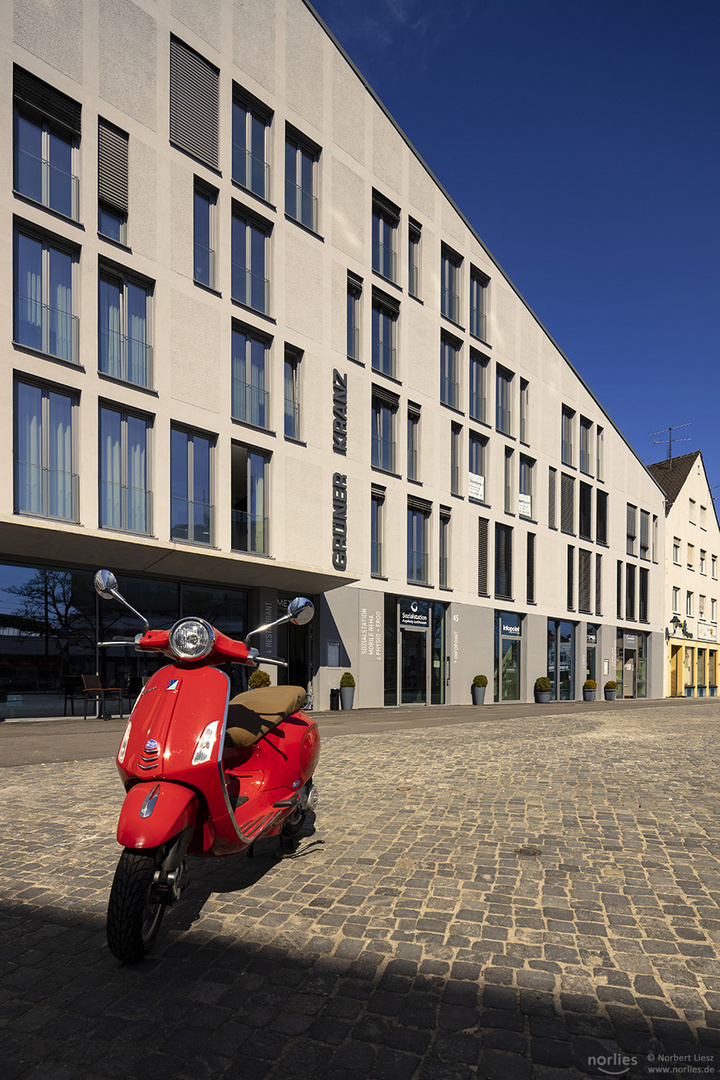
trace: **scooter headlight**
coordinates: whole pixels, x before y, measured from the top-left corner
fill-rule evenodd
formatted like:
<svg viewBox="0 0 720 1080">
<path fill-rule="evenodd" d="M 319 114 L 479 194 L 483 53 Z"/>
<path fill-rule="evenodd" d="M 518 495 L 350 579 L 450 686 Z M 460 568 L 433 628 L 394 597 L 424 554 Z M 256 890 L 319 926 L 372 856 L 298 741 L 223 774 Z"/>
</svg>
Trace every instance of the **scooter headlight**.
<svg viewBox="0 0 720 1080">
<path fill-rule="evenodd" d="M 210 653 L 215 640 L 215 634 L 212 627 L 204 620 L 193 618 L 179 620 L 172 628 L 169 635 L 169 644 L 171 649 L 177 657 L 183 660 L 193 660 L 202 659 Z"/>
</svg>

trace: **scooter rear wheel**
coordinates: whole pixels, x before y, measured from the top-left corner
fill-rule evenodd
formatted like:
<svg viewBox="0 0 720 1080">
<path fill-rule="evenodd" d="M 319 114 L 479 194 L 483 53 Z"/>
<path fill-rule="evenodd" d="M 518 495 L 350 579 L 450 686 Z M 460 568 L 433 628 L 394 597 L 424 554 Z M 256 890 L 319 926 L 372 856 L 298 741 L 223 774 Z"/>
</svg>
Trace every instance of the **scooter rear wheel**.
<svg viewBox="0 0 720 1080">
<path fill-rule="evenodd" d="M 120 960 L 126 963 L 138 962 L 149 951 L 158 933 L 166 905 L 158 897 L 154 888 L 155 873 L 162 860 L 162 852 L 160 848 L 141 851 L 125 848 L 118 863 L 110 894 L 107 917 L 107 938 L 110 951 Z"/>
</svg>

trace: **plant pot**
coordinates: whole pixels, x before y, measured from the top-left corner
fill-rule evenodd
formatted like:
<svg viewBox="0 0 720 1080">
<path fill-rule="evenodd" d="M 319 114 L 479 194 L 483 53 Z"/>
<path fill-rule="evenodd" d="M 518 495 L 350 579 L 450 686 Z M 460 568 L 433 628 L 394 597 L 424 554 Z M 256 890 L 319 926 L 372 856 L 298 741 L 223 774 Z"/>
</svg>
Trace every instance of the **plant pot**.
<svg viewBox="0 0 720 1080">
<path fill-rule="evenodd" d="M 342 710 L 351 710 L 353 706 L 355 687 L 341 687 L 340 692 L 341 706 Z"/>
<path fill-rule="evenodd" d="M 471 685 L 472 704 L 476 705 L 482 705 L 485 699 L 486 687 Z"/>
<path fill-rule="evenodd" d="M 617 691 L 615 690 L 604 690 L 605 701 L 613 701 L 616 699 L 616 695 Z"/>
<path fill-rule="evenodd" d="M 551 691 L 536 691 L 535 694 L 536 699 L 536 703 L 549 703 L 551 699 Z"/>
<path fill-rule="evenodd" d="M 587 702 L 594 702 L 596 698 L 596 690 L 587 690 L 583 689 L 583 700 Z"/>
</svg>

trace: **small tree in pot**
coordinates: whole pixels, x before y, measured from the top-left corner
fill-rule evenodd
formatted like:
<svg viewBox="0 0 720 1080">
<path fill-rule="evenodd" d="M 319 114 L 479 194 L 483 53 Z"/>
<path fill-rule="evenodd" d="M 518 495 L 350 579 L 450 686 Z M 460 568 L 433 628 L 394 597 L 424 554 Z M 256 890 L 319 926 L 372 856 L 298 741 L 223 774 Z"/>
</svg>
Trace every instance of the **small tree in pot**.
<svg viewBox="0 0 720 1080">
<path fill-rule="evenodd" d="M 473 679 L 471 687 L 472 702 L 476 705 L 480 705 L 484 703 L 485 693 L 488 681 L 486 675 L 476 675 Z"/>
<path fill-rule="evenodd" d="M 604 684 L 604 692 L 605 700 L 610 701 L 614 701 L 616 698 L 617 684 L 615 680 L 610 680 Z"/>
<path fill-rule="evenodd" d="M 546 703 L 550 701 L 551 687 L 551 683 L 549 678 L 545 676 L 536 678 L 535 687 L 535 698 L 537 703 Z"/>
<path fill-rule="evenodd" d="M 341 676 L 340 685 L 341 706 L 343 710 L 348 710 L 353 708 L 355 686 L 355 682 L 354 678 L 350 672 L 346 672 Z"/>
<path fill-rule="evenodd" d="M 587 679 L 583 685 L 583 697 L 585 701 L 595 701 L 597 685 L 595 681 L 591 679 Z"/>
</svg>

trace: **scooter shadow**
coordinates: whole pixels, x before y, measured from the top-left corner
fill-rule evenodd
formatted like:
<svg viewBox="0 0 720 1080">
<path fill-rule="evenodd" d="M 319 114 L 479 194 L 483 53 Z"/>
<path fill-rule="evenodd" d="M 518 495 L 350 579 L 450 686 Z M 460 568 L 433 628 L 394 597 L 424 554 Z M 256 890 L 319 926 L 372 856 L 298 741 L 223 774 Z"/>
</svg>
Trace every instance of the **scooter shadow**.
<svg viewBox="0 0 720 1080">
<path fill-rule="evenodd" d="M 278 872 L 287 861 L 321 854 L 319 845 L 324 841 L 307 841 L 316 834 L 314 813 L 309 811 L 303 827 L 295 837 L 283 839 L 282 844 L 278 836 L 256 842 L 252 848 L 252 855 L 248 854 L 249 849 L 236 855 L 219 858 L 188 858 L 190 881 L 177 904 L 167 910 L 164 919 L 164 929 L 180 932 L 190 929 L 200 918 L 204 907 L 212 896 L 218 894 L 241 894 L 268 876 Z M 280 887 L 287 886 L 284 879 Z"/>
</svg>

